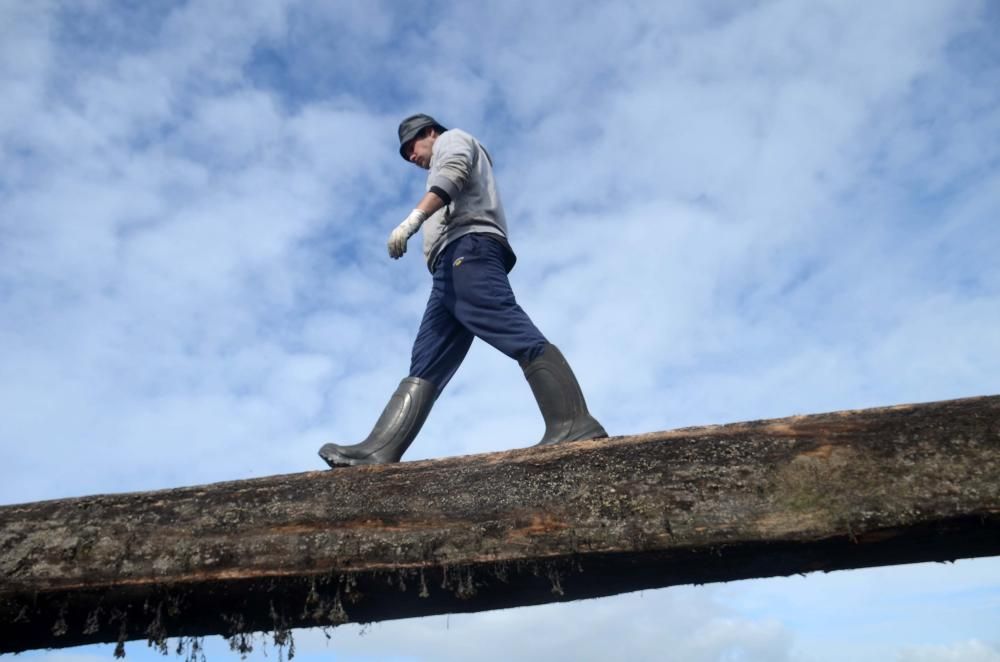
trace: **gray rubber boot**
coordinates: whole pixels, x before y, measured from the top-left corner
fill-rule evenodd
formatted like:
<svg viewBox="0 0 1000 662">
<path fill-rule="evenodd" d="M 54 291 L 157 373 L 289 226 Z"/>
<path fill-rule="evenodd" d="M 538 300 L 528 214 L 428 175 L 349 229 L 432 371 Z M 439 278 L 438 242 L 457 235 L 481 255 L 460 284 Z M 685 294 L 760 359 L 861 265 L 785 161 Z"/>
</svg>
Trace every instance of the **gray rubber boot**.
<svg viewBox="0 0 1000 662">
<path fill-rule="evenodd" d="M 600 423 L 590 415 L 580 387 L 570 366 L 556 346 L 547 343 L 544 353 L 533 361 L 520 363 L 546 424 L 545 434 L 537 445 L 548 445 L 562 442 L 607 437 L 607 433 Z"/>
<path fill-rule="evenodd" d="M 436 387 L 429 381 L 413 377 L 403 379 L 376 423 L 372 431 L 364 441 L 358 444 L 346 446 L 330 443 L 324 444 L 319 451 L 319 455 L 331 468 L 349 466 L 398 462 L 417 435 L 432 407 L 437 395 Z"/>
</svg>

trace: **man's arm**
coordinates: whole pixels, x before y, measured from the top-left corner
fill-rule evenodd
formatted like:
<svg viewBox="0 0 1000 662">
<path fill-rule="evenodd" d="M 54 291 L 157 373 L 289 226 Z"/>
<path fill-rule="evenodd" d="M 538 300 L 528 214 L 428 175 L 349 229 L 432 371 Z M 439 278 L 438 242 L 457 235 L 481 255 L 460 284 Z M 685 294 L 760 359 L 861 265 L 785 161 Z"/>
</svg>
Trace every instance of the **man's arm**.
<svg viewBox="0 0 1000 662">
<path fill-rule="evenodd" d="M 454 129 L 442 135 L 434 146 L 435 158 L 428 179 L 428 187 L 430 191 L 437 192 L 446 204 L 458 197 L 470 178 L 476 157 L 477 144 L 471 135 Z"/>
<path fill-rule="evenodd" d="M 416 208 L 422 211 L 429 217 L 446 205 L 446 202 L 441 196 L 432 190 L 424 195 L 416 207 Z"/>
<path fill-rule="evenodd" d="M 397 259 L 405 254 L 407 241 L 420 227 L 427 218 L 450 202 L 454 197 L 458 196 L 468 180 L 475 155 L 475 143 L 471 136 L 457 131 L 443 133 L 435 144 L 435 163 L 428 178 L 429 188 L 416 207 L 390 235 L 388 249 L 390 257 Z"/>
<path fill-rule="evenodd" d="M 445 202 L 439 195 L 432 191 L 428 191 L 422 198 L 418 204 L 397 228 L 391 232 L 388 242 L 388 251 L 391 258 L 398 259 L 405 253 L 407 241 L 420 227 L 425 220 L 444 206 Z"/>
</svg>

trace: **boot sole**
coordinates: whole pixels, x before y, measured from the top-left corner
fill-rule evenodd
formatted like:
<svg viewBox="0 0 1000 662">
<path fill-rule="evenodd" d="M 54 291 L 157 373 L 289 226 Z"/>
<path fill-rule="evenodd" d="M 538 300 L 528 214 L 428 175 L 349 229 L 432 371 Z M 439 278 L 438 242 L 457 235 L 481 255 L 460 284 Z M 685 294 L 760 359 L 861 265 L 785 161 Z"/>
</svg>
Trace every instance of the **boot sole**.
<svg viewBox="0 0 1000 662">
<path fill-rule="evenodd" d="M 535 444 L 535 446 L 545 446 L 577 441 L 608 438 L 609 436 L 601 425 L 597 430 L 592 429 L 584 433 L 581 433 L 569 438 Z"/>
<path fill-rule="evenodd" d="M 319 456 L 328 464 L 331 469 L 336 468 L 356 466 L 375 463 L 352 459 L 335 452 L 327 455 L 320 452 Z"/>
</svg>

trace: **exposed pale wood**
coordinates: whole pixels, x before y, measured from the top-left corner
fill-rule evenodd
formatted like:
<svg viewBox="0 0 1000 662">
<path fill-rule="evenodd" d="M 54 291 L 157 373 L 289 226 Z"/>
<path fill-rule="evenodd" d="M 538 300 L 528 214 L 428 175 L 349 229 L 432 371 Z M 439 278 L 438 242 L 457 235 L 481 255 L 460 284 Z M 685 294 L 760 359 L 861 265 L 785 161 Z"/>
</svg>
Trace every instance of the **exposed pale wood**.
<svg viewBox="0 0 1000 662">
<path fill-rule="evenodd" d="M 96 496 L 0 507 L 0 652 L 131 639 L 273 630 L 280 634 L 292 627 L 373 621 L 439 613 L 472 611 L 602 596 L 651 587 L 1000 554 L 1000 395 L 970 399 L 704 427 L 464 457 L 288 475 L 153 492 Z"/>
</svg>

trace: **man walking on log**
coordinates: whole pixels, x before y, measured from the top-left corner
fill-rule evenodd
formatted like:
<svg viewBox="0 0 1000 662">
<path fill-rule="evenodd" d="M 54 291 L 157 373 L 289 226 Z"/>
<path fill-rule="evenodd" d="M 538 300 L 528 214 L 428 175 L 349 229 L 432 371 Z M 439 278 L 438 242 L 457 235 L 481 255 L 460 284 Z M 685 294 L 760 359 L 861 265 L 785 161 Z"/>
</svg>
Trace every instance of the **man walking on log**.
<svg viewBox="0 0 1000 662">
<path fill-rule="evenodd" d="M 507 240 L 507 225 L 494 177 L 492 159 L 483 146 L 471 135 L 459 129 L 448 130 L 430 116 L 418 113 L 405 119 L 399 126 L 400 155 L 406 160 L 428 171 L 427 191 L 413 211 L 391 233 L 387 244 L 390 257 L 397 260 L 406 252 L 407 240 L 423 226 L 423 252 L 434 283 L 412 351 L 409 376 L 402 380 L 368 437 L 357 445 L 324 444 L 318 453 L 332 467 L 398 462 L 419 431 L 435 401 L 463 361 L 475 337 L 479 337 L 520 364 L 547 426 L 540 445 L 608 436 L 603 427 L 590 414 L 573 371 L 557 347 L 549 343 L 517 303 L 507 277 L 517 260 Z"/>
</svg>

